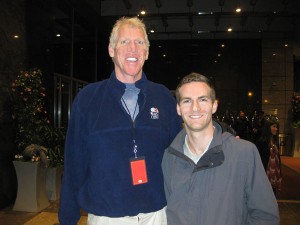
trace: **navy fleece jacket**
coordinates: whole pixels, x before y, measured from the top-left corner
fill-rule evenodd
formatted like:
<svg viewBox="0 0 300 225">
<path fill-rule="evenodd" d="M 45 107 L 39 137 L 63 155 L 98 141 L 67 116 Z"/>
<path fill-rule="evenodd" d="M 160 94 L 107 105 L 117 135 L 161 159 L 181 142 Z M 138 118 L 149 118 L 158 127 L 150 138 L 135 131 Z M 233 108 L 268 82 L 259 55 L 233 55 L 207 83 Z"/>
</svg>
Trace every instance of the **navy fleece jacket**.
<svg viewBox="0 0 300 225">
<path fill-rule="evenodd" d="M 122 105 L 121 98 L 125 89 L 125 85 L 117 80 L 114 71 L 109 79 L 88 85 L 79 92 L 74 101 L 72 108 L 71 118 L 69 123 L 65 148 L 65 159 L 63 180 L 59 213 L 60 225 L 75 225 L 80 217 L 80 209 L 99 216 L 118 217 L 129 216 L 156 211 L 166 206 L 163 184 L 163 177 L 161 169 L 161 163 L 164 151 L 170 144 L 176 135 L 181 129 L 181 120 L 176 111 L 176 103 L 174 98 L 166 87 L 147 80 L 145 74 L 134 84 L 141 90 L 138 97 L 139 113 L 133 123 L 130 117 Z M 148 183 L 133 186 L 129 160 L 134 157 L 133 146 L 133 138 L 136 142 L 138 157 L 144 156 L 146 160 Z"/>
</svg>

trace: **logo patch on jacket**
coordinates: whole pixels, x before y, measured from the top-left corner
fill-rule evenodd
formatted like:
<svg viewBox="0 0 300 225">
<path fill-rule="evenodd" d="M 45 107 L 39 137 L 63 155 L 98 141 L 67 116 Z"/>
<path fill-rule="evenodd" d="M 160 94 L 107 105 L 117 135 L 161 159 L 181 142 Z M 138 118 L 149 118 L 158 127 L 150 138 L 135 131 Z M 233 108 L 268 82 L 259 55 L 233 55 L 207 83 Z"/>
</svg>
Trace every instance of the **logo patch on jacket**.
<svg viewBox="0 0 300 225">
<path fill-rule="evenodd" d="M 156 108 L 152 107 L 150 110 L 151 119 L 159 119 L 159 110 Z"/>
</svg>

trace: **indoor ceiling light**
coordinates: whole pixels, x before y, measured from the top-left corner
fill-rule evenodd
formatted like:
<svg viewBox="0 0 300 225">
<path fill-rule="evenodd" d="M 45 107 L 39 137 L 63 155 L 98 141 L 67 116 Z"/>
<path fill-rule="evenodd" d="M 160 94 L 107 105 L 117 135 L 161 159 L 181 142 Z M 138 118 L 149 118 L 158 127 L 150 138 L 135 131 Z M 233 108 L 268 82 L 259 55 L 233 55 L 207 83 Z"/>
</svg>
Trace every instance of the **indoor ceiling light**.
<svg viewBox="0 0 300 225">
<path fill-rule="evenodd" d="M 142 5 L 141 8 L 140 14 L 143 15 L 147 14 L 146 13 L 146 10 L 144 5 Z"/>
<path fill-rule="evenodd" d="M 154 26 L 151 26 L 150 32 L 153 33 L 155 32 L 155 30 Z"/>
</svg>

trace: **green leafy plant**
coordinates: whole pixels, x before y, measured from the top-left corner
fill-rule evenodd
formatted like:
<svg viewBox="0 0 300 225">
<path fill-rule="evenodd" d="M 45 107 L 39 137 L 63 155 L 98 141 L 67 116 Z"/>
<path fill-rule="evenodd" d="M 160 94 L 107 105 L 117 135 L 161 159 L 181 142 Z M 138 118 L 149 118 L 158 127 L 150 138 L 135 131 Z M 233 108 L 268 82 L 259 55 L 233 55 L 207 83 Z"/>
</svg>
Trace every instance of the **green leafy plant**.
<svg viewBox="0 0 300 225">
<path fill-rule="evenodd" d="M 27 146 L 34 144 L 34 146 L 41 146 L 46 148 L 50 166 L 63 166 L 63 145 L 65 137 L 64 132 L 58 128 L 55 128 L 51 125 L 47 111 L 45 107 L 45 100 L 46 94 L 45 89 L 42 85 L 42 71 L 37 69 L 27 71 L 21 71 L 14 82 L 13 82 L 11 87 L 13 99 L 13 119 L 15 120 L 16 128 L 16 142 L 18 149 L 18 153 L 22 155 Z"/>
<path fill-rule="evenodd" d="M 300 127 L 300 94 L 298 93 L 294 93 L 292 99 L 291 103 L 292 107 L 292 114 L 293 118 L 291 119 L 293 119 L 292 123 L 293 127 L 298 128 Z"/>
<path fill-rule="evenodd" d="M 65 140 L 65 133 L 59 128 L 55 128 L 51 126 L 44 126 L 42 132 L 44 140 L 43 142 L 45 147 L 47 147 L 48 151 L 49 165 L 50 167 L 54 167 L 63 166 L 64 160 L 63 162 L 64 157 L 64 153 L 63 148 Z"/>
</svg>

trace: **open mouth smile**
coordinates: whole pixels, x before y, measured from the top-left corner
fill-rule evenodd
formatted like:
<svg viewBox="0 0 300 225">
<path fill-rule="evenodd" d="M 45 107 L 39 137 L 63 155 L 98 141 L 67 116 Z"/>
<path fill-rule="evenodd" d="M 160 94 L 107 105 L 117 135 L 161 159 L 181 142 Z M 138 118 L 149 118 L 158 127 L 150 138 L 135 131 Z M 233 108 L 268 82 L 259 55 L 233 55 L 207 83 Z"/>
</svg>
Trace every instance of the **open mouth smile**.
<svg viewBox="0 0 300 225">
<path fill-rule="evenodd" d="M 204 116 L 202 115 L 190 115 L 189 117 L 193 119 L 198 119 Z"/>
<path fill-rule="evenodd" d="M 125 59 L 128 61 L 133 62 L 139 61 L 138 60 L 138 58 L 130 57 Z"/>
</svg>

